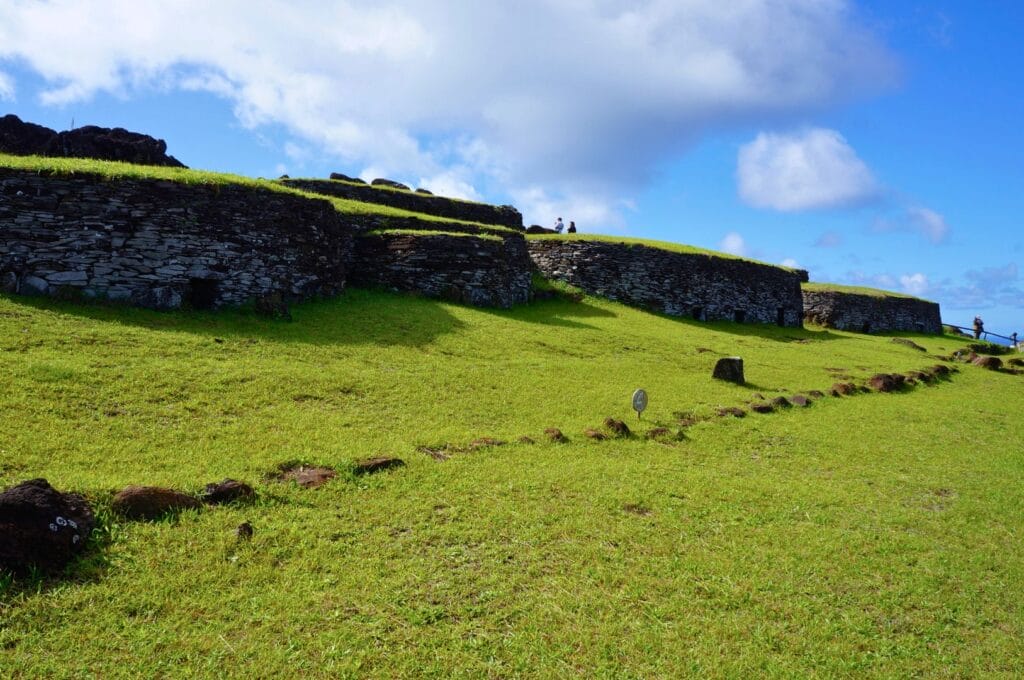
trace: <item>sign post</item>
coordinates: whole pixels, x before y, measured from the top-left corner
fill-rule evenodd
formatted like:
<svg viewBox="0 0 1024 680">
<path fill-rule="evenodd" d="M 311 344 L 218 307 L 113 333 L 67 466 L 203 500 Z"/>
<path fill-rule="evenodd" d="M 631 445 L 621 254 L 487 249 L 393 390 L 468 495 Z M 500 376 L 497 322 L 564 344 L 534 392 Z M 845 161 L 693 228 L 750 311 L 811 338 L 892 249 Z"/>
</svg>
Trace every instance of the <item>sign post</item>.
<svg viewBox="0 0 1024 680">
<path fill-rule="evenodd" d="M 648 402 L 648 397 L 646 391 L 642 388 L 637 390 L 633 393 L 632 400 L 633 409 L 637 412 L 638 419 L 642 419 L 642 412 L 647 408 Z"/>
</svg>

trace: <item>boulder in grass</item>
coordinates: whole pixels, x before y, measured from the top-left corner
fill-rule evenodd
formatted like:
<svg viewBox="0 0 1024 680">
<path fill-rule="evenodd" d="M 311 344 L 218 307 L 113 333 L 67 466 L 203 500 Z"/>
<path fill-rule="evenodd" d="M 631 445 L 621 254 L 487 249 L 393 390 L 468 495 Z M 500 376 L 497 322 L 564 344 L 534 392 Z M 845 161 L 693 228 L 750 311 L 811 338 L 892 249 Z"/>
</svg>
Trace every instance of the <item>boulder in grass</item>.
<svg viewBox="0 0 1024 680">
<path fill-rule="evenodd" d="M 376 457 L 358 461 L 353 467 L 353 472 L 357 475 L 371 474 L 385 470 L 401 467 L 405 465 L 404 460 L 394 457 Z"/>
<path fill-rule="evenodd" d="M 835 383 L 832 387 L 830 393 L 834 396 L 847 396 L 855 394 L 858 390 L 855 384 L 847 382 L 840 383 Z"/>
<path fill-rule="evenodd" d="M 805 408 L 809 406 L 812 401 L 807 397 L 801 394 L 797 394 L 790 397 L 789 402 L 794 406 L 802 408 Z"/>
<path fill-rule="evenodd" d="M 765 402 L 758 402 L 760 403 L 755 403 L 750 406 L 751 410 L 757 413 L 766 414 L 774 412 L 775 408 L 772 404 Z"/>
<path fill-rule="evenodd" d="M 410 191 L 410 187 L 399 182 L 382 178 L 377 178 L 370 183 L 374 186 L 380 186 L 408 191 Z"/>
<path fill-rule="evenodd" d="M 994 356 L 977 356 L 971 361 L 974 365 L 991 370 L 1000 370 L 1003 365 L 1002 360 Z"/>
<path fill-rule="evenodd" d="M 792 405 L 790 401 L 786 397 L 782 396 L 774 397 L 770 402 L 773 407 L 777 408 L 790 408 Z"/>
<path fill-rule="evenodd" d="M 554 427 L 545 429 L 544 434 L 548 440 L 554 443 L 564 443 L 568 442 L 568 439 L 559 428 L 552 428 Z"/>
<path fill-rule="evenodd" d="M 95 523 L 93 511 L 83 497 L 77 494 L 57 492 L 45 479 L 34 479 L 23 482 L 0 493 L 0 571 L 6 570 L 20 574 L 36 569 L 46 572 L 60 571 L 75 557 L 82 552 Z"/>
<path fill-rule="evenodd" d="M 112 502 L 112 509 L 117 513 L 129 519 L 146 520 L 158 519 L 163 516 L 189 509 L 200 508 L 202 504 L 194 497 L 176 490 L 160 487 L 131 485 L 116 494 Z"/>
<path fill-rule="evenodd" d="M 825 397 L 825 393 L 819 390 L 811 390 L 806 394 L 812 399 L 821 399 Z"/>
<path fill-rule="evenodd" d="M 631 436 L 631 432 L 628 426 L 621 420 L 610 417 L 607 417 L 604 422 L 605 427 L 609 429 L 616 437 L 627 437 Z"/>
<path fill-rule="evenodd" d="M 587 428 L 589 429 L 584 430 L 584 434 L 587 438 L 592 439 L 596 441 L 602 441 L 607 439 L 608 437 L 605 433 L 591 428 Z"/>
<path fill-rule="evenodd" d="M 868 385 L 872 390 L 880 392 L 892 392 L 901 389 L 904 385 L 906 380 L 905 376 L 898 374 L 882 374 L 873 375 L 868 381 Z"/>
<path fill-rule="evenodd" d="M 365 180 L 355 177 L 351 177 L 341 173 L 333 172 L 329 176 L 329 180 L 334 180 L 360 184 L 366 184 Z"/>
<path fill-rule="evenodd" d="M 743 361 L 741 357 L 722 357 L 716 364 L 713 373 L 713 378 L 741 385 L 745 383 Z"/>
<path fill-rule="evenodd" d="M 1009 365 L 1020 367 L 1024 367 L 1024 359 L 1018 358 L 1013 358 L 1008 361 Z"/>
<path fill-rule="evenodd" d="M 219 482 L 207 484 L 200 495 L 200 499 L 207 504 L 214 505 L 226 504 L 238 501 L 246 501 L 255 498 L 256 492 L 249 484 L 233 479 L 225 479 Z"/>
<path fill-rule="evenodd" d="M 743 408 L 737 407 L 722 407 L 717 410 L 717 415 L 720 417 L 729 417 L 742 418 L 746 416 L 746 412 Z"/>
</svg>

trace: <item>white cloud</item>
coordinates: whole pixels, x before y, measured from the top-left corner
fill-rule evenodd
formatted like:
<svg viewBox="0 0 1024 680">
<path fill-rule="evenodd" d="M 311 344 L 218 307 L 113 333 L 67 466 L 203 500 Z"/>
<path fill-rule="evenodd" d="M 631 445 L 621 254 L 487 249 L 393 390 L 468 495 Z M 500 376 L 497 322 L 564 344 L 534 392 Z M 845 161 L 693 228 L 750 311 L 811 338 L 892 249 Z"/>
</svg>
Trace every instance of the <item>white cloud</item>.
<svg viewBox="0 0 1024 680">
<path fill-rule="evenodd" d="M 521 192 L 538 185 L 557 202 L 601 195 L 604 206 L 593 212 L 612 212 L 663 163 L 711 128 L 749 121 L 753 115 L 794 116 L 892 83 L 894 69 L 890 55 L 858 21 L 847 0 L 787 0 L 722 3 L 717 0 L 603 0 L 599 2 L 530 0 L 469 3 L 456 0 L 391 0 L 385 4 L 338 0 L 268 0 L 255 6 L 249 0 L 7 0 L 0 5 L 0 60 L 14 60 L 45 78 L 40 100 L 49 105 L 68 104 L 105 92 L 130 97 L 148 90 L 198 89 L 230 100 L 239 120 L 249 128 L 275 124 L 350 168 L 376 166 L 403 177 L 433 177 L 454 167 L 469 167 L 473 187 L 492 182 Z"/>
<path fill-rule="evenodd" d="M 788 212 L 844 206 L 867 200 L 877 195 L 879 187 L 867 165 L 859 158 L 840 133 L 833 130 L 817 128 L 793 134 L 760 133 L 753 141 L 741 147 L 736 165 L 740 197 L 751 206 Z"/>
<path fill-rule="evenodd" d="M 738 232 L 728 232 L 719 244 L 719 249 L 724 252 L 739 256 L 744 256 L 748 254 L 747 246 L 743 237 Z"/>
<path fill-rule="evenodd" d="M 459 173 L 449 171 L 440 173 L 432 177 L 420 179 L 419 186 L 439 195 L 467 200 L 480 201 L 481 197 L 473 185 L 459 175 Z"/>
<path fill-rule="evenodd" d="M 934 243 L 939 243 L 945 240 L 949 232 L 949 228 L 944 217 L 940 214 L 930 209 L 923 207 L 912 207 L 907 209 L 907 213 L 917 230 L 924 234 L 928 239 Z"/>
<path fill-rule="evenodd" d="M 793 258 L 787 258 L 782 261 L 782 266 L 791 268 L 796 269 L 800 269 L 799 263 Z"/>
<path fill-rule="evenodd" d="M 14 100 L 15 92 L 15 87 L 13 78 L 4 72 L 0 70 L 0 101 L 10 101 Z"/>
<path fill-rule="evenodd" d="M 901 275 L 899 278 L 900 285 L 903 291 L 912 295 L 919 296 L 924 295 L 930 288 L 927 276 L 919 272 L 908 275 Z"/>
<path fill-rule="evenodd" d="M 917 233 L 923 236 L 929 241 L 936 244 L 942 243 L 947 239 L 950 229 L 944 217 L 939 213 L 923 206 L 912 206 L 905 209 L 900 217 L 882 217 L 874 221 L 872 229 L 877 232 L 908 232 Z"/>
</svg>

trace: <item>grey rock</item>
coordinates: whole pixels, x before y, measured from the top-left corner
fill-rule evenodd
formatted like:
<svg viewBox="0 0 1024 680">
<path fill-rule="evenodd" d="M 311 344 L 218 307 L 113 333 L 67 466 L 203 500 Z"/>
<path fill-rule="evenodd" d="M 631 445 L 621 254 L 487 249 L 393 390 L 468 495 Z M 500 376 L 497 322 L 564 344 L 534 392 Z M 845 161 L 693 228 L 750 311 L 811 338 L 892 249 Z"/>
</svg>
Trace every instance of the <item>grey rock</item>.
<svg viewBox="0 0 1024 680">
<path fill-rule="evenodd" d="M 713 378 L 734 383 L 741 385 L 745 383 L 743 360 L 739 357 L 725 357 L 718 360 L 713 371 Z"/>
</svg>

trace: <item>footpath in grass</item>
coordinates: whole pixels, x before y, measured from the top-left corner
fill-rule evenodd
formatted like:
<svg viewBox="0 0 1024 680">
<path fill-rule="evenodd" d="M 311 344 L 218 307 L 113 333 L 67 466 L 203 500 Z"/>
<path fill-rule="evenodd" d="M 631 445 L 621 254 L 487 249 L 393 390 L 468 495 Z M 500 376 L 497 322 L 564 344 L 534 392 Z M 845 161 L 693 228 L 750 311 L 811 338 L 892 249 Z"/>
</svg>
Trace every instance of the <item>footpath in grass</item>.
<svg viewBox="0 0 1024 680">
<path fill-rule="evenodd" d="M 296 307 L 293 323 L 268 321 L 242 312 L 168 314 L 0 297 L 0 486 L 39 476 L 94 499 L 103 528 L 92 553 L 63 580 L 0 583 L 0 669 L 14 677 L 467 675 L 643 677 L 693 675 L 1014 675 L 1022 671 L 1022 462 L 1024 377 L 964 365 L 954 379 L 901 392 L 818 399 L 809 408 L 696 422 L 666 442 L 634 438 L 591 441 L 581 433 L 613 415 L 641 432 L 730 406 L 928 366 L 965 343 L 952 338 L 912 336 L 923 352 L 882 337 L 671 319 L 588 298 L 578 303 L 558 299 L 498 313 L 369 291 L 351 291 L 340 299 Z M 254 504 L 203 510 L 152 523 L 127 523 L 104 511 L 113 491 L 135 482 L 193 489 L 228 476 L 254 483 L 261 498 Z M 315 491 L 273 481 L 266 475 L 287 459 L 337 467 L 340 477 Z M 750 385 L 741 387 L 709 380 L 718 356 L 743 355 Z M 344 473 L 353 460 L 380 454 L 400 456 L 407 466 L 365 478 Z M 483 436 L 509 443 L 455 453 L 441 463 L 417 448 L 467 444 Z M 629 411 L 629 394 L 642 385 L 652 397 L 642 426 Z M 542 434 L 546 427 L 560 427 L 570 442 L 549 444 Z M 256 530 L 250 541 L 238 541 L 233 528 L 248 519 Z"/>
</svg>

